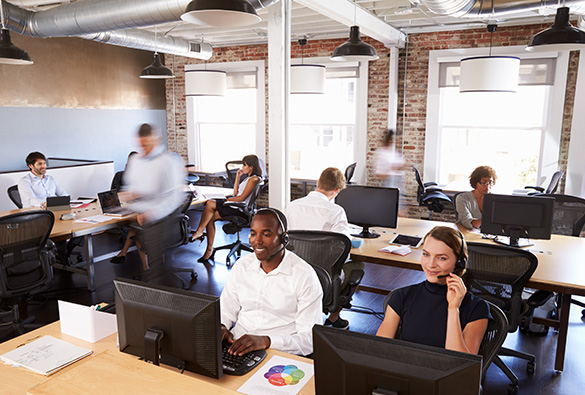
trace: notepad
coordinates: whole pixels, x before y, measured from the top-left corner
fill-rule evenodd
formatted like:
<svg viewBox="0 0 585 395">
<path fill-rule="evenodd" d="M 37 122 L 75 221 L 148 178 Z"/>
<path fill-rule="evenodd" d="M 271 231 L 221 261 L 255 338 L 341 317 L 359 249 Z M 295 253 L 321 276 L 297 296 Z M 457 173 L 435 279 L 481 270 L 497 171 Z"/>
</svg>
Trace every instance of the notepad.
<svg viewBox="0 0 585 395">
<path fill-rule="evenodd" d="M 85 357 L 90 355 L 93 351 L 47 335 L 41 338 L 0 356 L 0 358 L 4 363 L 19 367 L 21 366 L 37 373 L 44 375 L 49 375 Z"/>
<path fill-rule="evenodd" d="M 405 246 L 389 245 L 379 250 L 380 252 L 384 252 L 391 253 L 399 255 L 404 256 L 412 252 L 411 248 L 409 246 Z"/>
</svg>

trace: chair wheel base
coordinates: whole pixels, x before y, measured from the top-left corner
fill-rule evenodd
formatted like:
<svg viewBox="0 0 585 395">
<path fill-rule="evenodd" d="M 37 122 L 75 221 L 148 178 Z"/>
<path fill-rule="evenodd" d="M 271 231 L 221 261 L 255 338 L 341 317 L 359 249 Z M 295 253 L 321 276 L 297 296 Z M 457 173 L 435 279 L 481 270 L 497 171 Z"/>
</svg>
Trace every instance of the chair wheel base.
<svg viewBox="0 0 585 395">
<path fill-rule="evenodd" d="M 519 389 L 518 385 L 510 384 L 509 383 L 507 393 L 510 395 L 515 395 L 517 394 Z"/>
<path fill-rule="evenodd" d="M 527 373 L 531 375 L 535 373 L 536 366 L 534 361 L 529 361 L 526 367 Z"/>
</svg>

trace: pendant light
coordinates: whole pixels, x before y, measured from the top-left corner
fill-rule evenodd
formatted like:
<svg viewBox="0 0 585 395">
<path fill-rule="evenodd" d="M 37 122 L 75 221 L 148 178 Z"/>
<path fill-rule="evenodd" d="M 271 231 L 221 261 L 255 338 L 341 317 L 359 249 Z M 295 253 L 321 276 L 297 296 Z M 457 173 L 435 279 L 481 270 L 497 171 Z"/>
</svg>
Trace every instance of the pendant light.
<svg viewBox="0 0 585 395">
<path fill-rule="evenodd" d="M 354 26 L 350 26 L 350 33 L 349 40 L 335 49 L 331 57 L 331 60 L 338 61 L 364 61 L 375 60 L 379 58 L 374 47 L 364 42 L 360 39 L 359 26 L 356 25 L 356 20 L 357 4 L 354 0 Z"/>
<path fill-rule="evenodd" d="M 0 1 L 0 16 L 1 20 L 0 41 L 0 64 L 23 65 L 34 64 L 27 52 L 16 46 L 11 41 L 9 30 L 5 28 L 4 14 L 3 9 L 3 1 Z"/>
<path fill-rule="evenodd" d="M 175 78 L 171 70 L 163 65 L 160 60 L 160 57 L 157 51 L 157 29 L 155 25 L 155 50 L 153 63 L 142 70 L 140 77 L 146 79 L 168 79 Z"/>
<path fill-rule="evenodd" d="M 188 5 L 184 13 L 181 15 L 181 19 L 187 22 L 202 25 L 224 27 L 230 27 L 247 26 L 257 23 L 262 20 L 258 15 L 254 7 L 246 0 L 193 0 Z"/>
<path fill-rule="evenodd" d="M 528 51 L 540 52 L 538 51 L 564 50 L 574 50 L 585 49 L 585 31 L 572 26 L 569 20 L 569 7 L 558 7 L 555 19 L 554 24 L 549 28 L 539 33 L 532 37 L 528 45 L 525 49 Z"/>
<path fill-rule="evenodd" d="M 325 94 L 325 75 L 326 67 L 322 65 L 308 64 L 304 64 L 304 47 L 307 41 L 305 37 L 298 40 L 301 50 L 301 64 L 291 65 L 291 85 L 290 94 Z"/>
<path fill-rule="evenodd" d="M 506 56 L 492 56 L 492 45 L 493 33 L 498 26 L 494 24 L 490 24 L 487 28 L 491 34 L 490 39 L 489 56 L 470 57 L 461 60 L 460 83 L 460 92 L 516 92 L 518 87 L 520 59 L 518 57 Z"/>
</svg>

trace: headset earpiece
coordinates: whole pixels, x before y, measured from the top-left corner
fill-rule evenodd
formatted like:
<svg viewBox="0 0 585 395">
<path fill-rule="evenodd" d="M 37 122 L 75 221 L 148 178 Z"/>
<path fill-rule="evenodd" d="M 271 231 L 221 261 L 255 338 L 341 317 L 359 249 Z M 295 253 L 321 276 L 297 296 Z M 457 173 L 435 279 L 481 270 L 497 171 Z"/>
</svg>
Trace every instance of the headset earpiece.
<svg viewBox="0 0 585 395">
<path fill-rule="evenodd" d="M 258 210 L 257 209 L 257 213 L 261 211 L 268 211 L 273 213 L 276 217 L 279 223 L 281 231 L 280 240 L 281 244 L 285 247 L 288 245 L 290 240 L 287 232 L 286 219 L 285 215 L 279 210 L 272 208 L 262 208 Z"/>
<path fill-rule="evenodd" d="M 457 274 L 461 274 L 466 268 L 467 259 L 466 256 L 466 246 L 464 237 L 461 231 L 457 230 L 460 236 L 462 245 L 461 246 L 461 250 L 455 264 L 455 270 L 454 270 Z"/>
</svg>

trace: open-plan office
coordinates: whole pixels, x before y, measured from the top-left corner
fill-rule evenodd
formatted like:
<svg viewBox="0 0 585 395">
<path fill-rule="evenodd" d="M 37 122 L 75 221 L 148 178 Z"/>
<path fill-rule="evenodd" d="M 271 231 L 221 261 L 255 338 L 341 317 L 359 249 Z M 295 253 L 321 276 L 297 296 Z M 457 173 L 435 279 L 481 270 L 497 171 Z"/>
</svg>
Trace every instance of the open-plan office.
<svg viewBox="0 0 585 395">
<path fill-rule="evenodd" d="M 7 88 L 0 91 L 1 172 L 23 171 L 26 154 L 37 149 L 51 157 L 110 162 L 107 175 L 96 175 L 94 194 L 104 189 L 115 172 L 123 169 L 128 152 L 136 148 L 134 136 L 139 125 L 148 121 L 166 133 L 167 147 L 204 172 L 215 173 L 224 163 L 254 152 L 266 162 L 270 181 L 265 205 L 284 208 L 290 198 L 302 195 L 300 189 L 287 182 L 291 179 L 313 179 L 329 164 L 343 169 L 356 161 L 355 184 L 380 185 L 374 173 L 374 154 L 387 127 L 398 129 L 396 146 L 407 162 L 422 171 L 424 180 L 468 191 L 467 176 L 477 165 L 489 164 L 497 169 L 501 194 L 547 181 L 557 169 L 565 172 L 558 193 L 585 197 L 585 157 L 579 153 L 585 138 L 578 125 L 585 123 L 582 107 L 585 101 L 585 62 L 580 62 L 580 51 L 556 50 L 529 53 L 523 49 L 533 36 L 553 24 L 554 9 L 545 18 L 528 6 L 518 14 L 527 19 L 503 21 L 492 35 L 485 30 L 486 20 L 479 13 L 473 21 L 455 16 L 425 17 L 415 5 L 394 1 L 258 1 L 253 1 L 262 19 L 257 27 L 233 28 L 192 27 L 180 21 L 180 12 L 172 11 L 172 15 L 125 8 L 122 0 L 110 10 L 102 9 L 105 20 L 119 14 L 124 23 L 102 29 L 108 31 L 125 27 L 128 35 L 145 32 L 130 48 L 105 43 L 104 37 L 90 37 L 96 28 L 83 25 L 87 10 L 76 16 L 84 31 L 70 32 L 56 28 L 49 33 L 37 33 L 17 27 L 33 16 L 12 3 L 2 2 L 13 43 L 27 51 L 35 64 L 23 66 L 0 64 L 0 79 Z M 463 57 L 487 55 L 490 44 L 494 54 L 521 57 L 521 80 L 517 94 L 462 94 L 458 93 L 459 62 Z M 326 66 L 328 92 L 319 96 L 294 95 L 285 101 L 285 64 L 300 63 L 301 57 Z M 185 97 L 185 71 L 207 68 L 228 72 L 226 97 Z M 375 48 L 379 60 L 335 62 L 328 60 L 336 47 L 344 43 L 357 16 L 364 40 Z M 417 204 L 414 173 L 406 170 L 402 195 L 408 218 L 429 217 L 428 209 Z M 157 48 L 176 78 L 163 81 L 137 78 L 143 68 L 151 63 Z M 184 41 L 213 46 L 211 58 L 162 49 L 175 34 Z M 536 376 L 523 378 L 521 384 L 546 373 L 546 380 L 581 382 L 566 355 L 564 375 L 548 377 L 562 365 L 538 366 Z M 72 5 L 98 3 L 87 0 L 46 9 L 39 0 L 30 4 L 38 19 L 70 15 Z M 374 2 L 387 10 L 410 9 L 400 20 L 388 20 Z M 434 213 L 434 219 L 449 222 L 455 221 L 449 206 L 443 213 Z M 532 286 L 562 293 L 563 289 L 536 282 Z M 569 321 L 567 348 L 571 348 L 571 329 L 584 323 Z M 280 18 L 291 25 L 291 32 L 279 32 Z M 580 273 L 564 269 L 559 275 L 577 278 Z M 309 40 L 303 50 L 296 41 L 303 35 Z M 290 40 L 291 61 L 281 44 Z M 152 1 L 147 4 L 166 7 L 170 1 Z M 580 295 L 578 284 L 566 294 Z M 14 208 L 7 199 L 2 211 Z M 570 18 L 577 23 L 578 6 Z M 556 340 L 549 352 L 558 353 Z M 176 1 L 183 9 L 190 1 Z M 210 176 L 208 182 L 217 183 L 218 179 Z"/>
</svg>

